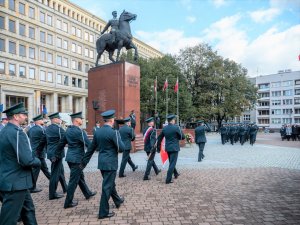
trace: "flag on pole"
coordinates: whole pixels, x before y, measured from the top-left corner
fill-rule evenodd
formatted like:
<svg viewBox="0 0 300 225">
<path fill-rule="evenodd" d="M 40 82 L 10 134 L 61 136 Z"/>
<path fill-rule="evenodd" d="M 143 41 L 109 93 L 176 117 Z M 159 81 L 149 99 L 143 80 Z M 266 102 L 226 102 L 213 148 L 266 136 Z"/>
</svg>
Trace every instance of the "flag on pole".
<svg viewBox="0 0 300 225">
<path fill-rule="evenodd" d="M 160 154 L 163 166 L 164 166 L 164 165 L 168 159 L 168 155 L 165 149 L 165 139 L 164 137 L 161 143 L 161 145 Z"/>
<path fill-rule="evenodd" d="M 179 86 L 178 81 L 178 77 L 174 88 L 174 92 L 177 93 L 178 91 Z"/>
<path fill-rule="evenodd" d="M 48 114 L 47 109 L 45 105 L 43 105 L 42 113 L 44 114 Z"/>
<path fill-rule="evenodd" d="M 3 111 L 3 104 L 0 104 L 0 113 L 4 112 Z"/>
<path fill-rule="evenodd" d="M 168 87 L 168 80 L 166 78 L 166 80 L 163 87 L 163 91 L 165 91 Z"/>
</svg>

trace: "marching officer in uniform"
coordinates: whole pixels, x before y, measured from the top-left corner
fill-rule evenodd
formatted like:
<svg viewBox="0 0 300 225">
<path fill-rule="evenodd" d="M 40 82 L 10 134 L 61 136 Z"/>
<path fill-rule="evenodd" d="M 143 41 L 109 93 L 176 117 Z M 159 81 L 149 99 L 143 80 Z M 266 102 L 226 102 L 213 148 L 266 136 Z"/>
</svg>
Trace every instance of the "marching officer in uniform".
<svg viewBox="0 0 300 225">
<path fill-rule="evenodd" d="M 249 132 L 250 138 L 250 143 L 252 146 L 255 142 L 256 141 L 256 137 L 258 129 L 257 125 L 255 123 L 251 123 L 250 126 Z"/>
<path fill-rule="evenodd" d="M 115 120 L 115 110 L 109 110 L 102 113 L 101 115 L 103 118 L 105 123 L 100 129 L 96 131 L 93 140 L 83 158 L 81 164 L 81 168 L 84 168 L 87 164 L 97 148 L 99 150 L 98 161 L 98 169 L 100 169 L 103 178 L 102 185 L 102 192 L 101 196 L 99 212 L 98 217 L 100 219 L 108 218 L 113 216 L 116 214 L 113 212 L 109 212 L 109 200 L 111 196 L 115 204 L 118 209 L 124 201 L 124 198 L 119 196 L 116 190 L 116 186 L 115 181 L 117 173 L 118 165 L 118 152 L 121 152 L 125 150 L 125 146 L 122 140 L 118 131 L 113 128 Z"/>
<path fill-rule="evenodd" d="M 100 122 L 98 121 L 96 121 L 95 127 L 93 129 L 93 136 L 95 134 L 96 130 L 100 128 Z"/>
<path fill-rule="evenodd" d="M 85 181 L 84 175 L 82 169 L 80 168 L 80 164 L 85 152 L 85 147 L 88 147 L 90 145 L 90 141 L 87 136 L 86 132 L 79 128 L 82 124 L 82 112 L 78 112 L 70 115 L 73 125 L 67 127 L 65 136 L 61 139 L 57 148 L 55 152 L 55 157 L 51 159 L 53 163 L 54 162 L 61 157 L 63 151 L 66 144 L 68 144 L 68 149 L 65 161 L 66 160 L 69 166 L 70 170 L 70 177 L 67 189 L 67 195 L 65 200 L 64 207 L 65 208 L 75 207 L 79 202 L 73 202 L 74 194 L 78 184 L 80 188 L 86 199 L 88 199 L 95 195 L 98 192 L 92 192 L 88 187 Z"/>
<path fill-rule="evenodd" d="M 28 136 L 29 136 L 32 149 L 33 156 L 38 158 L 41 162 L 41 168 L 37 167 L 33 168 L 33 179 L 34 183 L 32 188 L 31 193 L 35 193 L 43 190 L 37 189 L 36 186 L 36 182 L 37 182 L 40 171 L 41 170 L 42 170 L 44 174 L 48 179 L 49 181 L 50 177 L 50 173 L 49 171 L 45 160 L 46 156 L 46 151 L 44 147 L 46 143 L 46 138 L 45 131 L 43 125 L 44 125 L 43 116 L 42 114 L 39 115 L 33 118 L 33 120 L 35 124 L 28 132 Z"/>
<path fill-rule="evenodd" d="M 146 121 L 148 125 L 149 126 L 145 128 L 143 133 L 144 145 L 144 150 L 146 153 L 148 157 L 148 159 L 146 169 L 143 180 L 150 180 L 149 174 L 150 175 L 151 168 L 152 166 L 157 176 L 161 171 L 157 166 L 154 160 L 156 152 L 157 140 L 157 135 L 156 130 L 154 127 L 154 118 L 152 117 L 149 118 L 144 121 Z"/>
<path fill-rule="evenodd" d="M 185 137 L 182 131 L 178 125 L 175 125 L 175 121 L 176 115 L 171 114 L 167 116 L 168 124 L 168 125 L 163 128 L 161 133 L 158 138 L 157 146 L 159 153 L 162 139 L 165 137 L 165 148 L 167 152 L 169 160 L 169 167 L 167 173 L 166 184 L 168 184 L 173 183 L 172 178 L 173 173 L 176 180 L 177 179 L 179 175 L 178 171 L 176 170 L 176 166 L 178 155 L 180 148 L 179 141 L 185 139 Z"/>
<path fill-rule="evenodd" d="M 211 131 L 210 127 L 206 124 L 205 124 L 203 120 L 200 120 L 199 119 L 197 128 L 195 130 L 195 141 L 197 145 L 198 143 L 199 149 L 198 158 L 198 162 L 201 162 L 204 157 L 205 157 L 203 153 L 205 145 L 205 144 L 207 141 L 205 134 L 205 131 L 209 132 Z"/>
<path fill-rule="evenodd" d="M 29 189 L 33 187 L 32 167 L 40 167 L 40 160 L 32 155 L 32 151 L 28 136 L 26 135 L 21 127 L 25 122 L 27 118 L 27 113 L 22 102 L 5 110 L 4 112 L 7 116 L 9 121 L 8 123 L 1 132 L 0 141 L 0 193 L 3 201 L 0 216 L 0 225 L 16 225 L 19 218 L 19 215 L 25 225 L 37 225 L 35 214 L 35 208 L 30 193 Z"/>
<path fill-rule="evenodd" d="M 51 121 L 51 125 L 46 129 L 47 149 L 47 157 L 50 161 L 54 156 L 55 158 L 55 152 L 59 143 L 59 142 L 65 135 L 65 131 L 60 125 L 62 121 L 59 115 L 59 111 L 48 116 L 49 117 Z M 65 180 L 63 164 L 62 160 L 65 155 L 64 151 L 62 151 L 60 156 L 56 161 L 51 163 L 51 174 L 49 188 L 49 200 L 61 198 L 63 197 L 63 195 L 56 192 L 58 184 L 59 180 L 60 181 L 64 194 L 67 190 L 67 185 Z"/>
<path fill-rule="evenodd" d="M 133 163 L 131 159 L 130 154 L 131 146 L 132 148 L 131 142 L 135 140 L 135 134 L 133 128 L 130 127 L 130 117 L 128 117 L 123 120 L 124 124 L 125 123 L 119 130 L 120 135 L 123 142 L 125 146 L 125 150 L 123 152 L 121 166 L 120 164 L 119 177 L 121 178 L 126 176 L 124 173 L 125 168 L 127 163 L 132 167 L 133 172 L 139 167 Z"/>
<path fill-rule="evenodd" d="M 219 130 L 219 132 L 221 135 L 221 141 L 223 145 L 226 143 L 227 137 L 227 126 L 226 128 L 225 124 L 222 124 Z"/>
</svg>

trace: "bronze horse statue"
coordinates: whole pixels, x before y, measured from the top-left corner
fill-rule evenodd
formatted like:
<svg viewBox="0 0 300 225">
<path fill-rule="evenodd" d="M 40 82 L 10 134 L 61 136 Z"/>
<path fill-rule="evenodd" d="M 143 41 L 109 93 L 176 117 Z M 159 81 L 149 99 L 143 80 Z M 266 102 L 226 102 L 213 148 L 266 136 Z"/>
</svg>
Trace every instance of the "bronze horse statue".
<svg viewBox="0 0 300 225">
<path fill-rule="evenodd" d="M 120 52 L 123 47 L 124 47 L 128 50 L 129 49 L 135 49 L 134 58 L 136 62 L 138 58 L 138 54 L 137 47 L 133 44 L 132 39 L 131 31 L 129 23 L 133 20 L 135 20 L 137 16 L 136 14 L 133 14 L 124 10 L 120 16 L 119 19 L 119 29 L 116 33 L 115 43 L 112 42 L 112 34 L 110 33 L 103 34 L 100 38 L 97 39 L 96 43 L 97 57 L 96 61 L 95 66 L 98 66 L 98 62 L 101 56 L 105 50 L 109 53 L 109 59 L 113 62 L 119 61 Z M 113 56 L 114 52 L 117 48 L 118 50 L 116 60 L 114 60 L 112 56 Z"/>
</svg>

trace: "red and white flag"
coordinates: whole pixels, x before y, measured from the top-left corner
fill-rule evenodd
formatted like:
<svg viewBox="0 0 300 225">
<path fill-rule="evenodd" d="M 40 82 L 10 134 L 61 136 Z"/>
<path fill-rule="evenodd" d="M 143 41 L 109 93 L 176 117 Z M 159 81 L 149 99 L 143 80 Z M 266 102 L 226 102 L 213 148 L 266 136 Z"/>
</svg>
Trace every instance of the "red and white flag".
<svg viewBox="0 0 300 225">
<path fill-rule="evenodd" d="M 179 86 L 178 79 L 178 77 L 174 88 L 174 92 L 177 93 L 178 91 Z"/>
<path fill-rule="evenodd" d="M 161 143 L 160 154 L 163 166 L 165 164 L 168 159 L 168 155 L 165 149 L 165 139 L 164 137 Z"/>
<path fill-rule="evenodd" d="M 166 78 L 166 80 L 163 87 L 163 91 L 165 91 L 168 87 L 168 80 Z"/>
<path fill-rule="evenodd" d="M 298 60 L 300 61 L 300 53 L 298 56 Z"/>
</svg>

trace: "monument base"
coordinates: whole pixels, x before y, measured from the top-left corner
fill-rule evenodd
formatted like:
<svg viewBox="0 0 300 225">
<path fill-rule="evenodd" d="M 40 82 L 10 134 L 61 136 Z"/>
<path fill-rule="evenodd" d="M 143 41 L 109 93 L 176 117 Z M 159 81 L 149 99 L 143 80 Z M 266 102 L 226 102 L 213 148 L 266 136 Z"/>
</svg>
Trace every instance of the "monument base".
<svg viewBox="0 0 300 225">
<path fill-rule="evenodd" d="M 111 109 L 116 109 L 116 118 L 124 118 L 129 116 L 131 110 L 134 110 L 136 115 L 136 123 L 135 132 L 140 133 L 140 67 L 137 65 L 122 61 L 117 63 L 109 64 L 93 68 L 88 73 L 88 121 L 87 132 L 91 135 L 96 121 L 100 121 L 103 125 L 103 121 L 100 114 L 105 111 Z M 93 101 L 98 103 L 99 107 L 96 111 L 93 107 Z"/>
</svg>

